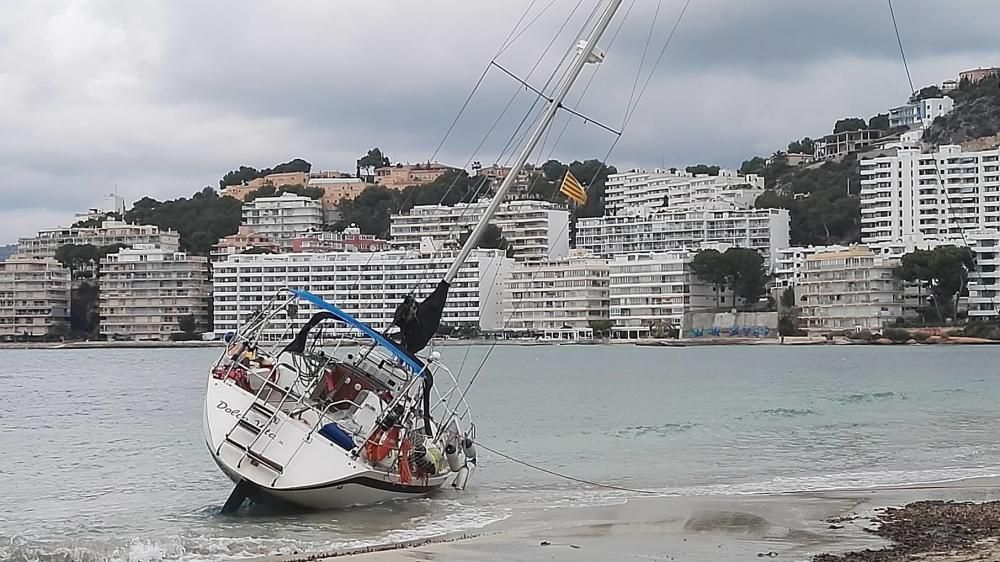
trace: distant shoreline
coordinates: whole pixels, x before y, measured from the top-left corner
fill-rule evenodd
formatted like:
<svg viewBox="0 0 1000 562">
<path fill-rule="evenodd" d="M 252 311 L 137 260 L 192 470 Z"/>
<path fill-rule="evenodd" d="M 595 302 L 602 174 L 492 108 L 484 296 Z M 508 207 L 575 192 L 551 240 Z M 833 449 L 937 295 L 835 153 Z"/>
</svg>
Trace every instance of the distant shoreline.
<svg viewBox="0 0 1000 562">
<path fill-rule="evenodd" d="M 786 337 L 784 342 L 777 338 L 720 338 L 613 340 L 580 340 L 576 341 L 532 340 L 454 339 L 434 341 L 434 345 L 441 347 L 454 346 L 502 345 L 507 346 L 579 346 L 632 345 L 638 347 L 694 347 L 717 346 L 818 346 L 834 345 L 899 347 L 908 346 L 1000 345 L 1000 340 L 990 340 L 981 338 L 953 337 L 923 342 L 860 341 L 841 337 L 829 340 L 817 337 Z M 50 342 L 0 342 L 0 350 L 9 349 L 60 350 L 71 349 L 161 349 L 217 348 L 225 345 L 221 340 L 203 341 L 84 341 Z M 358 341 L 341 345 L 361 345 Z"/>
</svg>

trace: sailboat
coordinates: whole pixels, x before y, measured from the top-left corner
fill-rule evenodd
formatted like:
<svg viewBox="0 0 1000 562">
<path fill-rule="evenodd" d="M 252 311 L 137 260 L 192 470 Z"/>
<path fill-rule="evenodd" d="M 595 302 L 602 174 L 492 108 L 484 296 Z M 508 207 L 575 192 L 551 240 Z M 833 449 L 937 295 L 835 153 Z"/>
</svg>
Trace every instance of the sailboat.
<svg viewBox="0 0 1000 562">
<path fill-rule="evenodd" d="M 203 422 L 207 447 L 219 468 L 236 484 L 222 512 L 237 511 L 248 499 L 271 498 L 308 508 L 340 508 L 429 495 L 451 482 L 456 489 L 464 489 L 477 464 L 475 427 L 464 391 L 436 351 L 425 351 L 439 325 L 449 288 L 530 156 L 539 143 L 585 65 L 600 62 L 604 55 L 597 45 L 623 0 L 612 0 L 588 33 L 582 29 L 574 58 L 540 120 L 487 207 L 434 291 L 420 303 L 410 295 L 397 308 L 393 322 L 399 332 L 391 336 L 380 332 L 314 293 L 294 288 L 282 289 L 226 338 L 227 347 L 209 371 Z M 285 341 L 269 342 L 268 327 L 275 322 L 295 325 L 300 319 L 305 321 Z M 331 345 L 329 334 L 339 335 Z"/>
</svg>

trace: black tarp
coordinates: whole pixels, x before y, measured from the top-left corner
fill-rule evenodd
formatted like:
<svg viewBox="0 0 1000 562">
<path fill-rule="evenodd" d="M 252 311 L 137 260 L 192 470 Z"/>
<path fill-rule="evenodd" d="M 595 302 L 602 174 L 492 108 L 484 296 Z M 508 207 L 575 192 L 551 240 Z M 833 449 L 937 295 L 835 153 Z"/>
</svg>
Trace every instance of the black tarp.
<svg viewBox="0 0 1000 562">
<path fill-rule="evenodd" d="M 431 294 L 422 302 L 417 305 L 414 298 L 408 295 L 395 311 L 393 324 L 400 328 L 401 346 L 413 355 L 423 349 L 433 337 L 438 329 L 450 286 L 446 281 L 442 280 Z"/>
</svg>

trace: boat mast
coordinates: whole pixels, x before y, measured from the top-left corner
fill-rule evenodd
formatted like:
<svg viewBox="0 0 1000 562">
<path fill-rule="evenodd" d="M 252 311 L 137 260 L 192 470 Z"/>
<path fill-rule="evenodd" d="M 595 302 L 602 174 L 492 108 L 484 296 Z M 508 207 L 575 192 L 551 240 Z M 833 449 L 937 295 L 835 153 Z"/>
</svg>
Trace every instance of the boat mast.
<svg viewBox="0 0 1000 562">
<path fill-rule="evenodd" d="M 444 277 L 444 281 L 450 284 L 481 237 L 516 178 L 554 118 L 564 99 L 588 62 L 599 62 L 601 57 L 596 49 L 596 45 L 607 28 L 623 0 L 611 0 L 610 4 L 588 37 L 578 45 L 578 52 L 569 71 L 567 78 L 555 95 L 549 102 L 542 119 L 491 200 L 488 206 L 471 233 Z"/>
</svg>

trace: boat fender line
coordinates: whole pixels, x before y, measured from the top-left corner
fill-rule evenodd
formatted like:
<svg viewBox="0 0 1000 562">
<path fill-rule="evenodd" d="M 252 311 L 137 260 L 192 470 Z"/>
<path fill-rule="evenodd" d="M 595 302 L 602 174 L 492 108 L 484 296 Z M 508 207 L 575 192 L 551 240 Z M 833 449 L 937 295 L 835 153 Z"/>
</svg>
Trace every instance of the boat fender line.
<svg viewBox="0 0 1000 562">
<path fill-rule="evenodd" d="M 545 468 L 516 458 L 489 447 L 477 440 L 475 443 L 480 447 L 507 460 L 521 465 L 534 470 L 567 480 L 595 487 L 615 490 L 645 495 L 662 495 L 663 492 L 630 488 L 597 482 L 576 477 Z"/>
<path fill-rule="evenodd" d="M 449 467 L 452 472 L 457 472 L 464 466 L 457 448 L 454 444 L 449 443 L 444 450 Z"/>
</svg>

